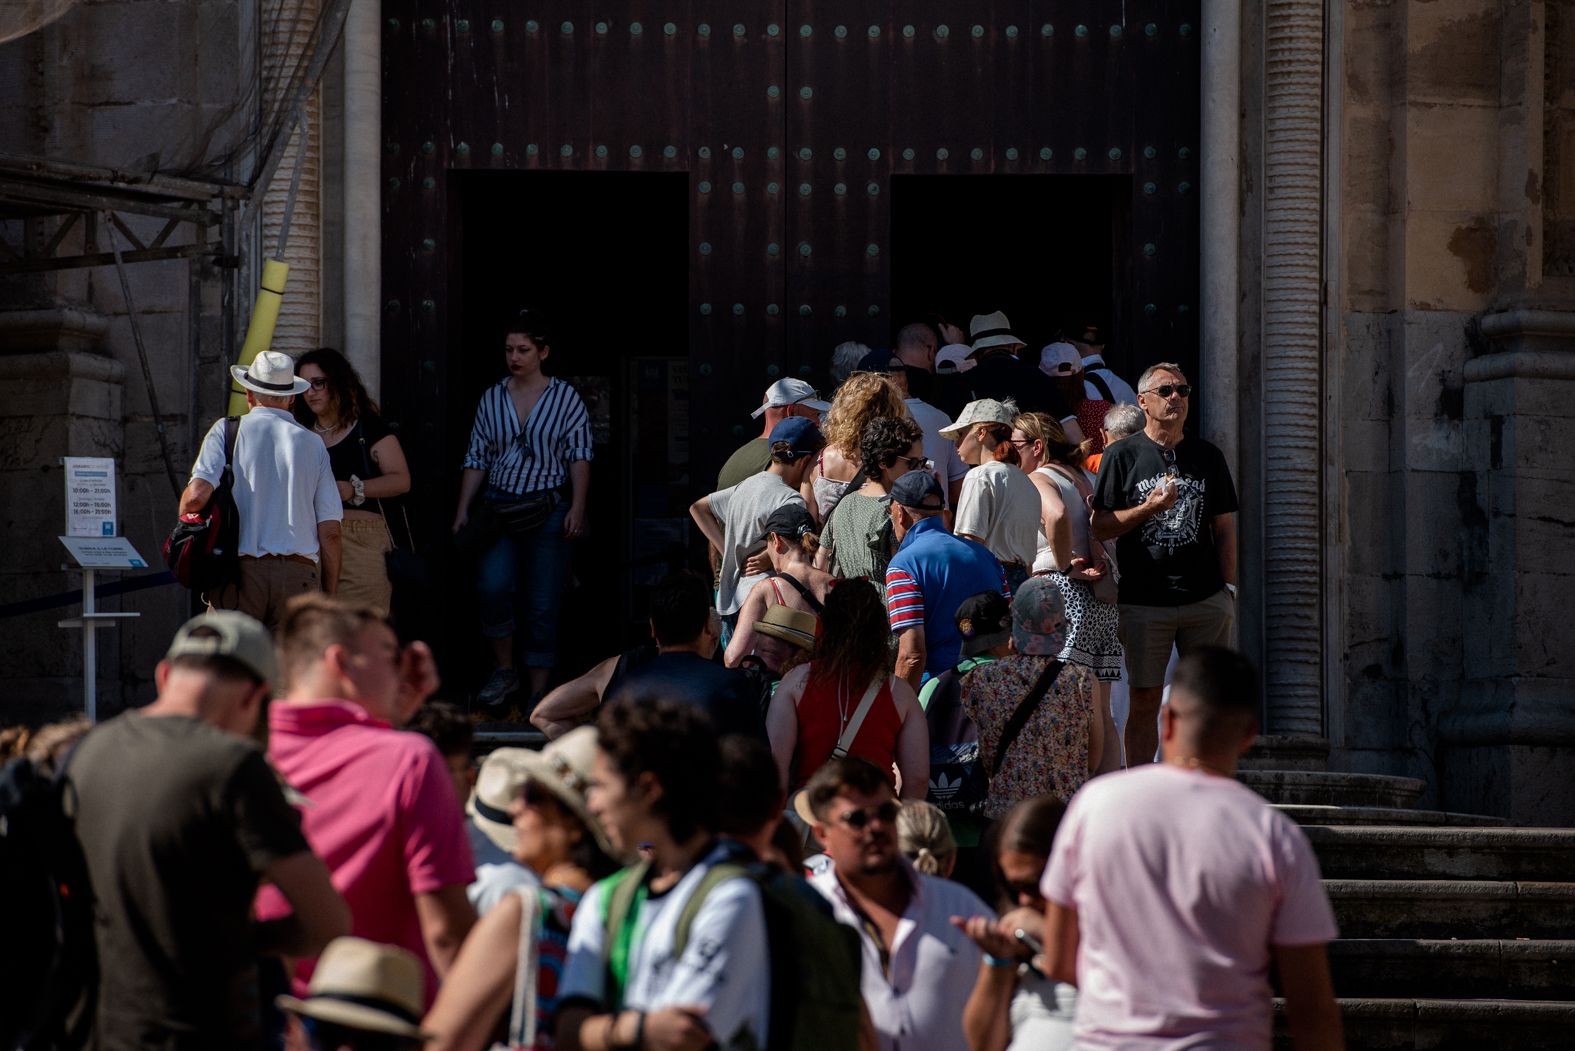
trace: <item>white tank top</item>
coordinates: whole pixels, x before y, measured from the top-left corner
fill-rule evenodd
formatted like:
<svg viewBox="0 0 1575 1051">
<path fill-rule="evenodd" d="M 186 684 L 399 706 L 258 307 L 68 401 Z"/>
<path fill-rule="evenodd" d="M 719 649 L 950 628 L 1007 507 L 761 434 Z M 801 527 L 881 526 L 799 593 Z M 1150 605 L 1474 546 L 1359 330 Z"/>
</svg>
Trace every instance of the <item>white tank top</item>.
<svg viewBox="0 0 1575 1051">
<path fill-rule="evenodd" d="M 1062 473 L 1047 465 L 1036 468 L 1035 473 L 1044 475 L 1055 485 L 1064 505 L 1070 522 L 1072 541 L 1072 556 L 1088 559 L 1092 542 L 1089 508 L 1084 496 L 1076 484 Z M 1035 573 L 1065 568 L 1057 564 L 1041 522 L 1038 551 L 1032 568 Z"/>
</svg>

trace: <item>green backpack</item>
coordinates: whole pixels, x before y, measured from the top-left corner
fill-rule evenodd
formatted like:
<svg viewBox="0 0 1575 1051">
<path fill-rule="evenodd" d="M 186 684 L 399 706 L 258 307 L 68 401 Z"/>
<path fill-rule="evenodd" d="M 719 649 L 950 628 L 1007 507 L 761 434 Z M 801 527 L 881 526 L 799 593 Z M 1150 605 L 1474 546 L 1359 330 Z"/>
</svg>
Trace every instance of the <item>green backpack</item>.
<svg viewBox="0 0 1575 1051">
<path fill-rule="evenodd" d="M 677 920 L 674 947 L 675 959 L 683 956 L 694 921 L 712 888 L 730 879 L 749 879 L 759 888 L 767 929 L 770 970 L 770 1031 L 763 1051 L 853 1051 L 858 1047 L 862 1012 L 860 977 L 861 947 L 856 931 L 836 920 L 827 901 L 803 879 L 762 864 L 721 863 L 710 867 L 686 902 Z M 608 1010 L 620 1009 L 627 984 L 630 953 L 639 907 L 648 894 L 649 865 L 641 862 L 602 881 L 602 916 L 607 940 Z"/>
</svg>

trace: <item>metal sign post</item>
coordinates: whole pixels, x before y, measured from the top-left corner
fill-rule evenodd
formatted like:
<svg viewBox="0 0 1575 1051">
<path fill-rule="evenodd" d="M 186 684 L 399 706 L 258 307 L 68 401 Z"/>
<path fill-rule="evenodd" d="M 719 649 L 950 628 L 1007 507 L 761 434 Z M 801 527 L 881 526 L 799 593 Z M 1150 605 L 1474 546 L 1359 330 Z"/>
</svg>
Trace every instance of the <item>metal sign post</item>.
<svg viewBox="0 0 1575 1051">
<path fill-rule="evenodd" d="M 126 538 L 116 535 L 116 476 L 114 459 L 105 458 L 63 457 L 66 477 L 66 535 L 59 538 L 82 572 L 82 614 L 56 623 L 61 628 L 79 628 L 83 634 L 83 688 L 84 710 L 90 721 L 96 721 L 97 629 L 119 621 L 140 616 L 137 612 L 98 612 L 96 605 L 96 570 L 101 569 L 146 569 L 148 564 Z"/>
</svg>

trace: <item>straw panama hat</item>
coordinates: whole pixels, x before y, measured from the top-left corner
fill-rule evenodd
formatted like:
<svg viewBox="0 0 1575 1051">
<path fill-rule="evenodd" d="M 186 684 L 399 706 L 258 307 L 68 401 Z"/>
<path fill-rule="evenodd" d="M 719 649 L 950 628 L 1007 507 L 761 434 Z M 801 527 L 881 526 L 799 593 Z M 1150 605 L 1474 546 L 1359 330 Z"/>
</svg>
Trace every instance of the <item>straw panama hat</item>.
<svg viewBox="0 0 1575 1051">
<path fill-rule="evenodd" d="M 535 782 L 559 800 L 586 825 L 603 851 L 615 859 L 620 855 L 608 839 L 602 825 L 590 812 L 585 797 L 591 775 L 592 761 L 596 748 L 595 727 L 581 726 L 549 743 L 539 751 L 521 748 L 499 748 L 490 753 L 484 761 L 466 809 L 477 825 L 499 848 L 512 853 L 514 846 L 514 830 L 508 808 L 527 780 Z"/>
<path fill-rule="evenodd" d="M 294 375 L 295 362 L 289 355 L 275 351 L 264 351 L 259 353 L 249 366 L 230 366 L 230 372 L 233 379 L 243 387 L 258 394 L 281 397 L 301 394 L 310 388 L 310 382 Z"/>
<path fill-rule="evenodd" d="M 275 1003 L 280 1009 L 310 1018 L 375 1033 L 386 1034 L 424 1041 L 434 1037 L 419 1028 L 424 996 L 423 965 L 415 955 L 403 949 L 355 937 L 341 937 L 331 941 L 321 954 L 309 985 L 308 997 L 304 1000 L 288 995 L 276 996 Z"/>
<path fill-rule="evenodd" d="M 788 642 L 805 650 L 813 650 L 820 620 L 814 613 L 795 609 L 779 604 L 771 605 L 754 627 L 754 631 Z"/>
</svg>

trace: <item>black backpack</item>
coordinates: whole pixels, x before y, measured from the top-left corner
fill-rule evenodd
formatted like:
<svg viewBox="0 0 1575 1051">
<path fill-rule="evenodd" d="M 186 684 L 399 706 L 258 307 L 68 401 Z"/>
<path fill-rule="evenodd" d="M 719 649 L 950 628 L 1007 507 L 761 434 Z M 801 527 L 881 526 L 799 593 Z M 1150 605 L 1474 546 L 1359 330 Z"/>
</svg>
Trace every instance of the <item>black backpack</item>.
<svg viewBox="0 0 1575 1051">
<path fill-rule="evenodd" d="M 0 1045 L 6 1051 L 74 1051 L 87 1045 L 93 1028 L 98 976 L 91 893 L 85 859 L 74 830 L 75 797 L 65 776 L 70 752 L 55 773 L 25 758 L 12 759 L 0 772 L 0 928 L 5 931 L 5 949 L 0 958 Z"/>
<path fill-rule="evenodd" d="M 238 432 L 239 416 L 225 418 L 224 446 L 225 465 L 222 477 L 205 507 L 201 511 L 181 515 L 178 522 L 168 535 L 163 547 L 163 555 L 167 566 L 178 582 L 196 592 L 213 595 L 218 589 L 239 581 L 239 513 L 233 496 L 234 476 L 232 461 Z"/>
</svg>

